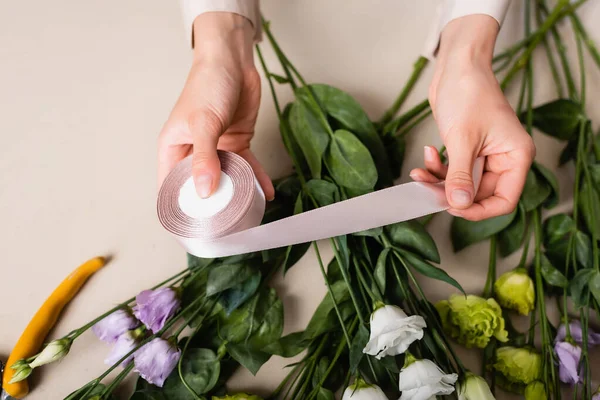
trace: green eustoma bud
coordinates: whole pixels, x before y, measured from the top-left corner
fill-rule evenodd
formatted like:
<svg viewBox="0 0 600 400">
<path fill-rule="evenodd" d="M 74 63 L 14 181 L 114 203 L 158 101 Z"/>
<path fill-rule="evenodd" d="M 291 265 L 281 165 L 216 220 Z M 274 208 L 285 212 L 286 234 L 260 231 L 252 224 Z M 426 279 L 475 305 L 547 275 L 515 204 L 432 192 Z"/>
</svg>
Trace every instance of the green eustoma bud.
<svg viewBox="0 0 600 400">
<path fill-rule="evenodd" d="M 12 378 L 9 382 L 9 384 L 12 384 L 21 381 L 25 379 L 32 373 L 32 369 L 29 365 L 25 364 L 18 367 L 20 368 L 15 368 L 15 373 L 14 373 Z"/>
<path fill-rule="evenodd" d="M 534 309 L 535 303 L 535 295 L 534 284 L 532 280 L 529 276 L 526 269 L 522 268 L 518 268 L 505 273 L 500 276 L 494 285 L 495 296 L 501 306 L 507 309 L 518 311 L 521 315 L 528 315 Z"/>
<path fill-rule="evenodd" d="M 495 370 L 499 373 L 511 384 L 520 384 L 527 385 L 541 378 L 542 359 L 540 354 L 532 348 L 523 347 L 519 348 L 508 346 L 499 348 L 496 352 L 496 362 L 493 366 Z"/>
<path fill-rule="evenodd" d="M 525 389 L 524 394 L 525 400 L 547 400 L 547 394 L 545 388 L 545 384 L 540 381 L 535 381 L 527 385 Z"/>
<path fill-rule="evenodd" d="M 67 355 L 70 349 L 72 342 L 72 340 L 68 338 L 64 338 L 62 339 L 56 340 L 49 343 L 35 358 L 30 364 L 30 368 L 35 368 L 46 364 L 61 360 L 63 358 Z"/>
</svg>

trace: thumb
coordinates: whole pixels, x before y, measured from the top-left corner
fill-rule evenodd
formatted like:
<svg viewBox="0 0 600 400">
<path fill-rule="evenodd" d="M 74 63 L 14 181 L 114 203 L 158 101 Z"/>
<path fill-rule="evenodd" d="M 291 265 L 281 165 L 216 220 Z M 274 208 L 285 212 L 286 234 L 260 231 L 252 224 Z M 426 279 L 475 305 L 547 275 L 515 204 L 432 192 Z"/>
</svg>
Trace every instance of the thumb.
<svg viewBox="0 0 600 400">
<path fill-rule="evenodd" d="M 446 197 L 451 207 L 457 209 L 466 209 L 472 205 L 475 194 L 474 192 L 473 169 L 476 156 L 474 150 L 469 146 L 465 146 L 463 142 L 461 146 L 451 145 L 447 147 L 449 163 L 448 168 L 448 172 L 445 183 Z"/>
<path fill-rule="evenodd" d="M 220 136 L 224 131 L 223 125 L 219 118 L 212 112 L 207 111 L 196 113 L 190 120 L 190 129 L 192 136 L 193 147 L 192 166 L 192 172 L 197 194 L 202 198 L 207 198 L 211 196 L 219 184 L 221 170 L 220 161 L 217 154 L 217 144 Z"/>
</svg>

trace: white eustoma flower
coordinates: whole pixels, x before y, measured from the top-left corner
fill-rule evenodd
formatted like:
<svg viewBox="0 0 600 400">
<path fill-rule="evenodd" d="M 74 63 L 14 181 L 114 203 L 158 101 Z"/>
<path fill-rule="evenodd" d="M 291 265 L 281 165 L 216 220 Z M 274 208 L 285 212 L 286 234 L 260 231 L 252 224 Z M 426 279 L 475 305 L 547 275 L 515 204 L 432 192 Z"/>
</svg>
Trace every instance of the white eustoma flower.
<svg viewBox="0 0 600 400">
<path fill-rule="evenodd" d="M 390 355 L 394 356 L 405 352 L 414 341 L 422 339 L 423 335 L 423 329 L 426 328 L 426 323 L 423 317 L 417 315 L 413 316 L 409 316 L 400 308 L 395 306 L 385 305 L 376 309 L 371 316 L 371 326 L 370 339 L 362 352 L 374 356 L 378 359 Z"/>
<path fill-rule="evenodd" d="M 400 372 L 399 381 L 399 388 L 402 393 L 399 400 L 435 400 L 437 395 L 448 395 L 455 391 L 454 385 L 458 378 L 457 374 L 446 374 L 434 363 L 428 359 L 417 360 L 409 353 L 407 353 L 404 366 Z"/>
<path fill-rule="evenodd" d="M 342 400 L 389 400 L 382 390 L 377 385 L 373 385 L 366 383 L 362 378 L 358 378 L 353 384 L 347 387 L 343 394 Z"/>
<path fill-rule="evenodd" d="M 486 381 L 480 376 L 467 372 L 465 381 L 457 388 L 458 396 L 459 400 L 496 400 L 490 389 Z"/>
</svg>

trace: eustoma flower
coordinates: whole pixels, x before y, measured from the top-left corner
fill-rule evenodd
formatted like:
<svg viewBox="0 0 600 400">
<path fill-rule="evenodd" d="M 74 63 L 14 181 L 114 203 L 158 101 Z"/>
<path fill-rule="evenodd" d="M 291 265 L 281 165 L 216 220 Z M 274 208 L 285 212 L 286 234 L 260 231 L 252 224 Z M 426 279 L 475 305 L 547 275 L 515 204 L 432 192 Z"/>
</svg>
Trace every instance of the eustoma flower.
<svg viewBox="0 0 600 400">
<path fill-rule="evenodd" d="M 404 365 L 400 373 L 399 380 L 399 388 L 402 393 L 399 400 L 424 400 L 435 399 L 435 396 L 442 395 L 448 395 L 455 391 L 454 385 L 458 377 L 456 374 L 445 374 L 436 364 L 429 360 L 425 359 L 419 360 L 407 352 Z"/>
<path fill-rule="evenodd" d="M 515 310 L 523 315 L 527 315 L 534 309 L 535 303 L 535 296 L 534 283 L 527 273 L 527 270 L 523 268 L 518 268 L 505 273 L 500 276 L 494 285 L 494 290 L 496 298 L 501 306 L 506 309 Z"/>
<path fill-rule="evenodd" d="M 556 342 L 554 349 L 559 361 L 559 377 L 562 382 L 573 385 L 583 381 L 580 373 L 581 370 L 579 365 L 581 358 L 582 350 L 580 346 L 565 341 Z"/>
<path fill-rule="evenodd" d="M 137 328 L 139 325 L 139 321 L 134 318 L 129 312 L 123 309 L 119 309 L 104 318 L 95 324 L 92 328 L 92 330 L 97 337 L 101 340 L 108 343 L 115 343 L 120 336 L 129 330 Z"/>
<path fill-rule="evenodd" d="M 525 400 L 547 400 L 547 395 L 544 383 L 540 381 L 534 381 L 526 386 L 524 393 Z"/>
<path fill-rule="evenodd" d="M 414 341 L 419 340 L 423 337 L 423 330 L 426 326 L 425 320 L 420 316 L 409 316 L 399 307 L 387 305 L 380 305 L 371 316 L 371 326 L 370 339 L 363 351 L 364 353 L 375 356 L 378 360 L 388 355 L 396 355 L 404 353 Z"/>
<path fill-rule="evenodd" d="M 154 290 L 145 290 L 139 293 L 136 297 L 136 304 L 133 308 L 133 314 L 155 334 L 162 329 L 168 319 L 173 316 L 180 306 L 180 302 L 178 294 L 174 289 L 168 287 L 164 287 Z"/>
<path fill-rule="evenodd" d="M 177 347 L 166 340 L 159 338 L 155 338 L 135 352 L 134 357 L 134 362 L 135 366 L 134 371 L 139 373 L 141 377 L 148 382 L 157 386 L 162 387 L 166 379 L 176 366 L 181 355 L 181 351 Z"/>
<path fill-rule="evenodd" d="M 467 372 L 465 381 L 460 385 L 457 391 L 459 400 L 494 400 L 495 398 L 492 393 L 486 381 L 482 377 L 469 372 Z"/>
<path fill-rule="evenodd" d="M 576 343 L 581 344 L 583 343 L 582 329 L 580 321 L 574 320 L 569 323 L 569 329 L 571 337 Z M 596 345 L 600 344 L 600 333 L 595 333 L 592 329 L 588 328 L 588 345 Z M 566 338 L 566 326 L 562 323 L 557 330 L 556 341 L 564 341 Z"/>
<path fill-rule="evenodd" d="M 128 331 L 120 335 L 104 362 L 108 365 L 112 365 L 117 362 L 137 346 L 140 338 L 145 334 L 145 327 L 142 326 L 136 329 Z M 120 363 L 122 367 L 126 367 L 130 363 L 134 356 L 132 354 Z"/>
<path fill-rule="evenodd" d="M 527 348 L 519 348 L 508 346 L 499 348 L 496 352 L 496 362 L 492 367 L 505 378 L 508 384 L 527 385 L 541 378 L 542 359 L 541 355 L 533 349 Z"/>
<path fill-rule="evenodd" d="M 355 382 L 351 385 L 346 388 L 343 394 L 342 400 L 388 400 L 388 399 L 384 392 L 377 385 L 373 385 L 366 383 L 362 378 L 357 378 Z"/>
<path fill-rule="evenodd" d="M 464 296 L 462 295 L 452 295 L 449 300 L 444 300 L 437 303 L 435 307 L 440 315 L 444 329 L 447 333 L 460 343 L 468 347 L 474 347 L 485 348 L 489 342 L 490 338 L 494 337 L 501 342 L 506 342 L 508 339 L 508 334 L 505 328 L 505 322 L 503 318 L 501 309 L 494 299 L 486 299 L 473 295 Z"/>
</svg>

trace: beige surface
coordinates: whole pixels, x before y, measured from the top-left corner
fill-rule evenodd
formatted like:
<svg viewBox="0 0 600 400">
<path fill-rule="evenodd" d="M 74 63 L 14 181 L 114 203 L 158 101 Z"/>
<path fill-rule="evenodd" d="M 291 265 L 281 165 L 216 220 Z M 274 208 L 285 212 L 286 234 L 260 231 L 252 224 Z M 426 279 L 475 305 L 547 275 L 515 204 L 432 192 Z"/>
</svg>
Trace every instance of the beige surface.
<svg viewBox="0 0 600 400">
<path fill-rule="evenodd" d="M 0 357 L 5 359 L 24 326 L 47 295 L 76 265 L 97 254 L 114 254 L 114 261 L 94 277 L 67 310 L 52 336 L 59 336 L 88 321 L 102 311 L 185 267 L 185 254 L 160 227 L 155 216 L 156 137 L 186 77 L 190 54 L 186 46 L 177 3 L 154 0 L 105 1 L 101 2 L 56 0 L 48 2 L 0 2 L 0 120 L 2 124 L 0 154 L 0 283 Z M 302 0 L 289 1 L 263 0 L 263 9 L 284 49 L 309 80 L 338 86 L 352 93 L 375 119 L 390 104 L 406 79 L 426 37 L 435 0 L 420 1 Z M 68 358 L 37 373 L 30 399 L 57 400 L 105 370 L 102 360 L 109 348 L 87 333 L 76 342 Z M 285 331 L 302 330 L 325 290 L 312 252 L 285 277 L 274 283 L 285 304 Z M 443 267 L 463 284 L 467 291 L 481 291 L 487 263 L 487 243 L 454 255 L 449 248 L 447 215 L 437 217 L 430 227 L 442 251 Z M 276 117 L 269 94 L 265 89 L 253 148 L 273 178 L 290 172 L 290 163 L 278 135 Z M 235 386 L 264 394 L 282 378 L 287 360 L 274 359 L 253 379 L 243 372 L 236 377 Z M 423 144 L 440 144 L 434 124 L 430 120 L 412 135 L 404 172 L 421 162 Z M 516 1 L 509 13 L 497 48 L 504 47 L 522 36 L 521 2 Z M 536 103 L 554 97 L 554 90 L 541 52 L 536 69 Z M 581 15 L 592 36 L 600 42 L 600 26 L 591 22 L 600 19 L 600 6 L 596 0 L 590 0 Z M 590 61 L 588 112 L 600 122 L 600 110 L 591 106 L 598 100 L 600 74 Z M 537 135 L 539 160 L 553 167 L 561 145 Z M 452 292 L 446 284 L 427 282 L 427 291 L 435 301 Z M 430 66 L 408 104 L 423 100 L 432 71 Z M 566 193 L 571 173 L 568 168 L 557 172 Z M 516 263 L 517 255 L 500 263 L 501 271 Z M 267 60 L 274 65 L 272 54 L 267 50 Z"/>
</svg>

